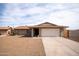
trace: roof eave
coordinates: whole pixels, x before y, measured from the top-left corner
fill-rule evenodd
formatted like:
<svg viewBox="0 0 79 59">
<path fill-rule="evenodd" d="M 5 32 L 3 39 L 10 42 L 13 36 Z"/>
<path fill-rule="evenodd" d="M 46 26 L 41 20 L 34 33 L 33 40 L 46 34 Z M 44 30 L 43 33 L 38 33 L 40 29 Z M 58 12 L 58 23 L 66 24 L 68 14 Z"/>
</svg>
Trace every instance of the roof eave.
<svg viewBox="0 0 79 59">
<path fill-rule="evenodd" d="M 68 28 L 68 26 L 30 26 L 30 28 Z"/>
</svg>

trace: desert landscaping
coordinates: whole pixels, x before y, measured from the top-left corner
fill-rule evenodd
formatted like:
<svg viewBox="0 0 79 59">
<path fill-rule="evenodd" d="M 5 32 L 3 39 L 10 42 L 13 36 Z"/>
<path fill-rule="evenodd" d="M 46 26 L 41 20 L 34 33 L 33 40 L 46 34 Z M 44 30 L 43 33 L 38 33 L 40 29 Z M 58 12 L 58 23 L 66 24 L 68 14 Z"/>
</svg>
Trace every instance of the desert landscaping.
<svg viewBox="0 0 79 59">
<path fill-rule="evenodd" d="M 0 39 L 0 56 L 45 56 L 45 53 L 42 41 L 40 38 L 34 38 L 28 37 L 14 36 L 1 36 Z"/>
</svg>

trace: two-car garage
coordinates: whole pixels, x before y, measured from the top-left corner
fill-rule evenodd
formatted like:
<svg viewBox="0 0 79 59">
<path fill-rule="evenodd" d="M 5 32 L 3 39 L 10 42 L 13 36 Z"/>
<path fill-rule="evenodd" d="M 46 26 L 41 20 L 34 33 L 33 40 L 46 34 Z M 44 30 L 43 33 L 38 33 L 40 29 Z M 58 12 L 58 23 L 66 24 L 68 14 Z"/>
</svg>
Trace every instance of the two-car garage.
<svg viewBox="0 0 79 59">
<path fill-rule="evenodd" d="M 44 37 L 59 37 L 60 35 L 60 30 L 59 29 L 55 29 L 45 28 L 46 29 L 41 29 L 41 36 Z"/>
</svg>

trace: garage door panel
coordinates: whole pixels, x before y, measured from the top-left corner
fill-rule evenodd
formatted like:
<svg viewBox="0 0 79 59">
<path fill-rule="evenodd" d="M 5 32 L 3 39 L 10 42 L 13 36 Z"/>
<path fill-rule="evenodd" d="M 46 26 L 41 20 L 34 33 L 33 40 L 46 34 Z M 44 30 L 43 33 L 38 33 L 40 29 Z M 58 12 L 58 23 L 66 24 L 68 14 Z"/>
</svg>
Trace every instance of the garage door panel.
<svg viewBox="0 0 79 59">
<path fill-rule="evenodd" d="M 41 29 L 41 36 L 47 37 L 45 36 L 49 37 L 52 36 L 50 37 L 55 37 L 59 36 L 59 29 Z"/>
</svg>

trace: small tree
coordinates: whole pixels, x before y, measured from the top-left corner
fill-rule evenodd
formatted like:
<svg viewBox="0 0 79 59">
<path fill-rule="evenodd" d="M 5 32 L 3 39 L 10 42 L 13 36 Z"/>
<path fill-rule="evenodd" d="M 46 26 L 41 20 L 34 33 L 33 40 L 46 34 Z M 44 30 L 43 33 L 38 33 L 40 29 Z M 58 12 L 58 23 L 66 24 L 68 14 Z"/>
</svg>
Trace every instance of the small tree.
<svg viewBox="0 0 79 59">
<path fill-rule="evenodd" d="M 8 29 L 7 34 L 13 36 L 11 35 L 15 35 L 14 30 L 12 27 L 8 27 L 10 28 Z"/>
</svg>

